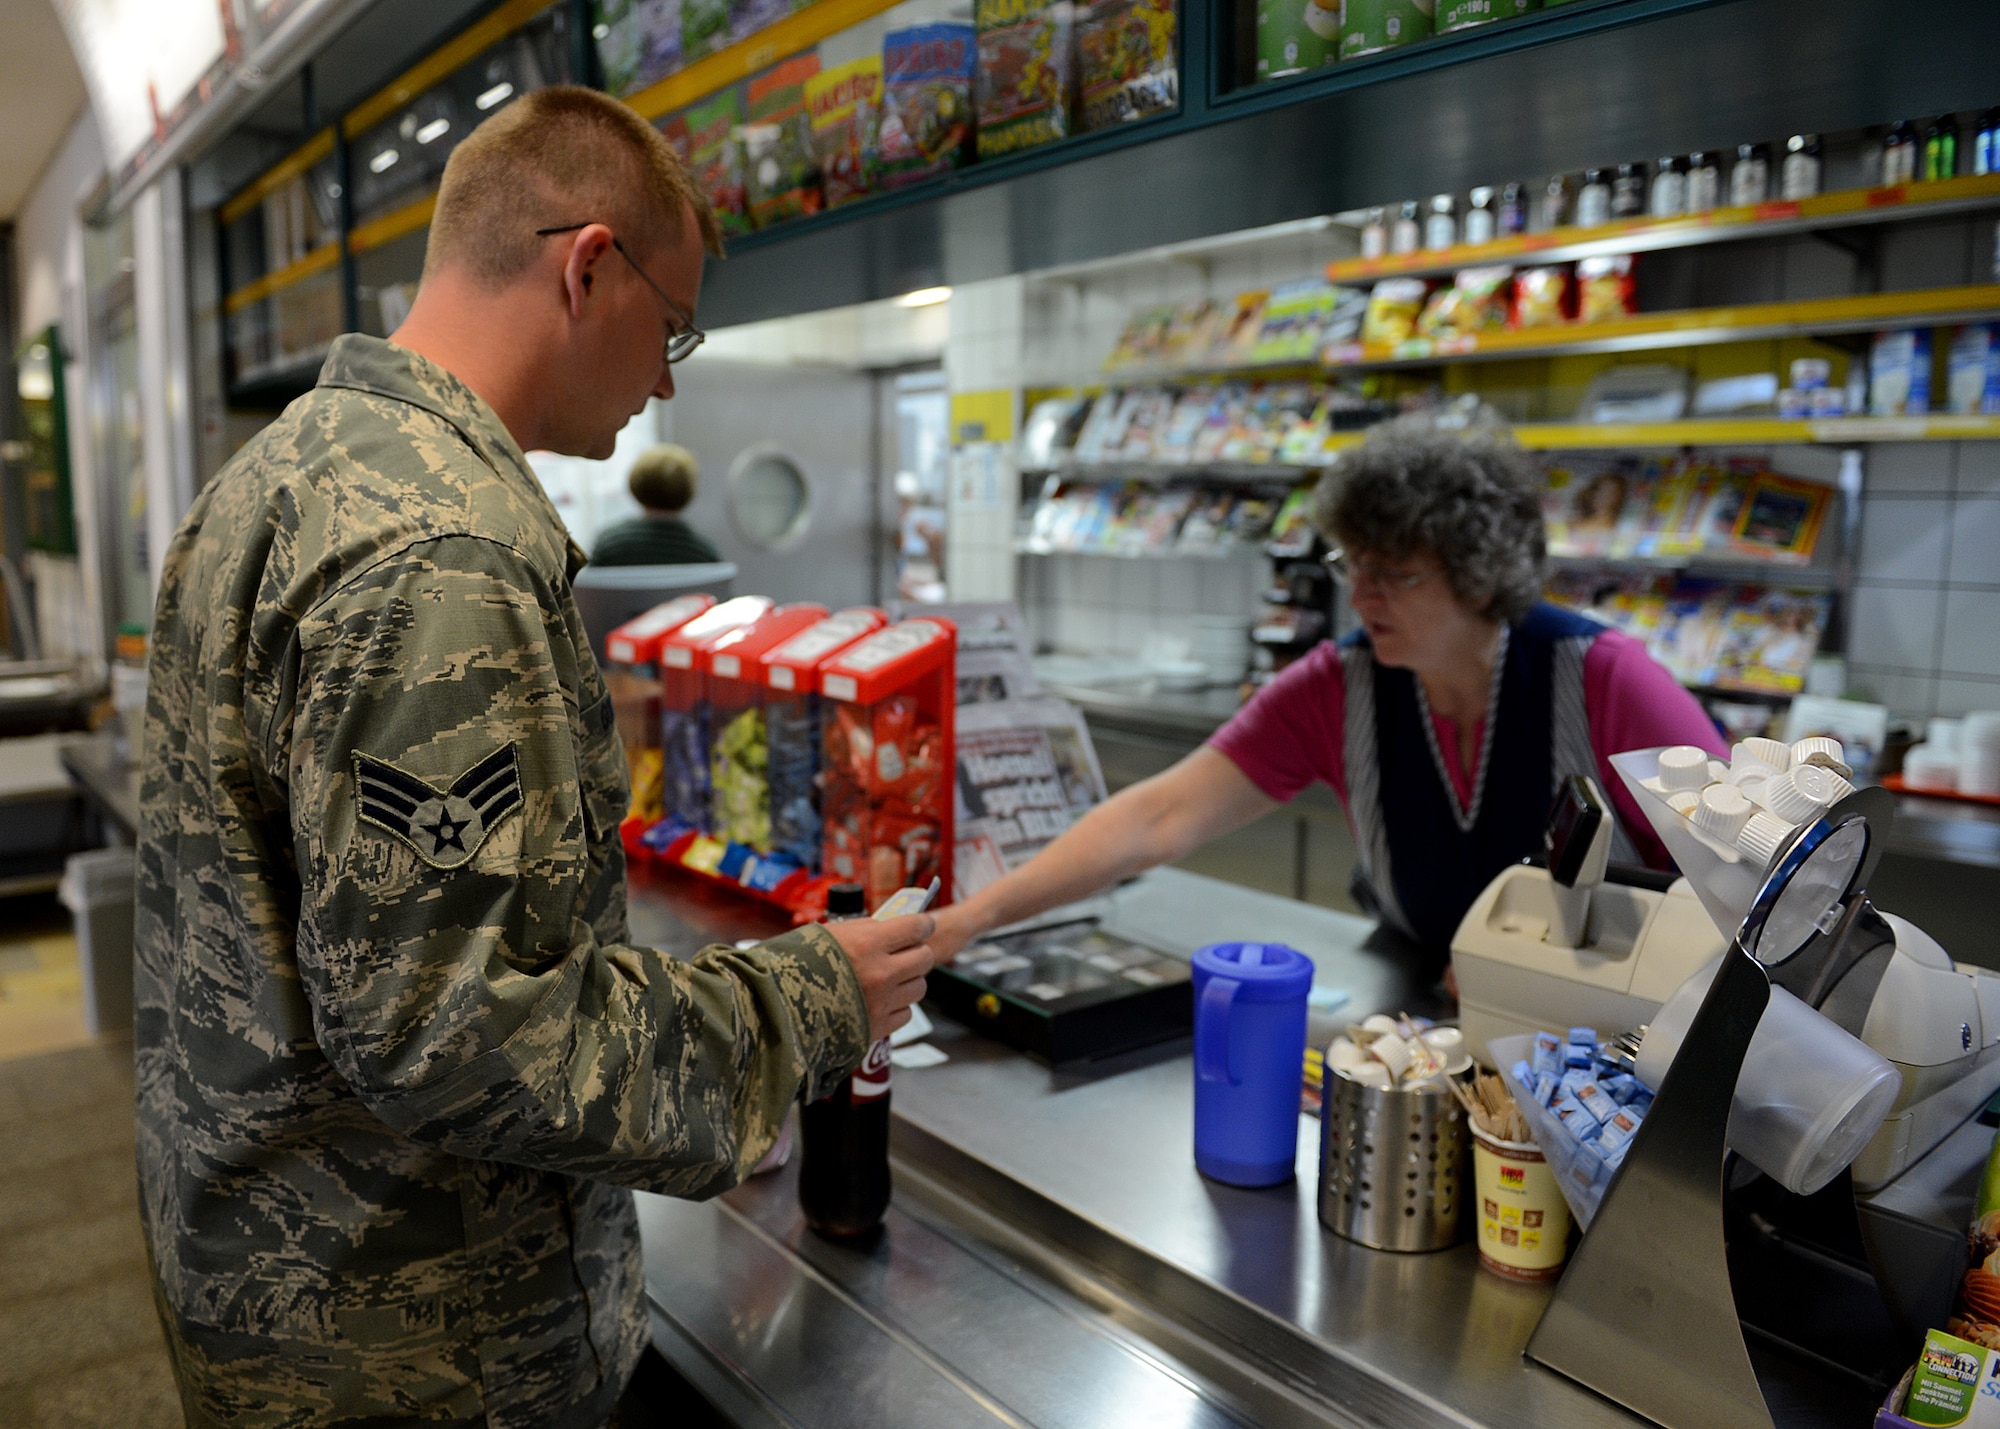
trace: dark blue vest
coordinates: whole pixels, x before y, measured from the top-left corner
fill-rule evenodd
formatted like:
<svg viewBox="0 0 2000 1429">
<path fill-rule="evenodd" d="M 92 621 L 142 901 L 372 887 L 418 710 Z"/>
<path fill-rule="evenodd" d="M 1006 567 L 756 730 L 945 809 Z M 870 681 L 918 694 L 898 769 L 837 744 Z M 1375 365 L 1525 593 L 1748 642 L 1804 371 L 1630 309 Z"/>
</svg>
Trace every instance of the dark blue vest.
<svg viewBox="0 0 2000 1429">
<path fill-rule="evenodd" d="M 1363 633 L 1342 641 L 1349 724 L 1346 746 L 1351 813 L 1361 845 L 1363 871 L 1384 915 L 1442 958 L 1466 910 L 1497 873 L 1539 851 L 1557 780 L 1568 773 L 1595 773 L 1582 699 L 1582 654 L 1605 626 L 1546 603 L 1537 605 L 1509 632 L 1477 816 L 1469 829 L 1462 829 L 1454 813 L 1456 798 L 1434 758 L 1413 673 L 1376 664 Z M 1368 756 L 1372 744 L 1373 770 L 1356 770 L 1355 760 Z"/>
</svg>

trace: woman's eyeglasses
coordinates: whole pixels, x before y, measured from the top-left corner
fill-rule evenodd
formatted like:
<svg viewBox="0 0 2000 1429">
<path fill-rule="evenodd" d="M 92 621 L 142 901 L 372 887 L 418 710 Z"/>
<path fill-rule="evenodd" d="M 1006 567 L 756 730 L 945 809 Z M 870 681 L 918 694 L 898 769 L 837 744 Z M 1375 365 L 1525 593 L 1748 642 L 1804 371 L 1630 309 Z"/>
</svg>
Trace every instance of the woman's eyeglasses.
<svg viewBox="0 0 2000 1429">
<path fill-rule="evenodd" d="M 1337 581 L 1351 590 L 1363 582 L 1393 593 L 1413 588 L 1427 579 L 1427 573 L 1421 571 L 1413 573 L 1386 568 L 1372 561 L 1351 559 L 1343 548 L 1335 547 L 1322 556 L 1323 563 Z"/>
</svg>

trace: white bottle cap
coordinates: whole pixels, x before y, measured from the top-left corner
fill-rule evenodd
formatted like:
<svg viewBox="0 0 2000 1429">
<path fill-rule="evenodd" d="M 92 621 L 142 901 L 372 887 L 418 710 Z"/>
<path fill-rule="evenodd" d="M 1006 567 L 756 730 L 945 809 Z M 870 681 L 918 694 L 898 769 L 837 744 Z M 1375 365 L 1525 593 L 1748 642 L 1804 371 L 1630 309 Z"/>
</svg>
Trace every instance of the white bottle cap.
<svg viewBox="0 0 2000 1429">
<path fill-rule="evenodd" d="M 1812 764 L 1830 768 L 1846 770 L 1843 746 L 1839 740 L 1822 736 L 1813 736 L 1798 740 L 1790 747 L 1794 764 Z"/>
<path fill-rule="evenodd" d="M 1830 781 L 1833 776 L 1816 766 L 1802 766 L 1785 776 L 1768 781 L 1764 789 L 1764 805 L 1770 812 L 1794 825 L 1803 823 L 1816 817 L 1831 800 L 1832 792 Z"/>
<path fill-rule="evenodd" d="M 1367 1055 L 1355 1042 L 1344 1036 L 1333 1038 L 1326 1051 L 1325 1060 L 1327 1064 L 1336 1068 L 1350 1068 L 1360 1065 L 1368 1060 Z"/>
<path fill-rule="evenodd" d="M 1463 1031 L 1456 1027 L 1437 1027 L 1421 1033 L 1421 1040 L 1444 1060 L 1451 1060 L 1451 1054 L 1455 1054 L 1463 1047 L 1464 1039 Z"/>
<path fill-rule="evenodd" d="M 1741 787 L 1764 781 L 1783 772 L 1780 767 L 1768 764 L 1758 759 L 1740 753 L 1731 762 L 1726 782 Z"/>
<path fill-rule="evenodd" d="M 1780 818 L 1768 812 L 1760 810 L 1751 815 L 1737 835 L 1737 847 L 1756 864 L 1768 865 L 1793 831 L 1793 827 Z"/>
<path fill-rule="evenodd" d="M 1383 1013 L 1376 1013 L 1365 1018 L 1361 1024 L 1362 1030 L 1379 1035 L 1386 1034 L 1395 1034 L 1399 1030 L 1395 1019 Z"/>
<path fill-rule="evenodd" d="M 1351 1068 L 1335 1068 L 1338 1074 L 1360 1084 L 1387 1090 L 1394 1084 L 1394 1078 L 1387 1067 L 1378 1062 L 1368 1061 Z"/>
<path fill-rule="evenodd" d="M 1722 761 L 1710 759 L 1707 766 L 1709 783 L 1714 784 L 1727 782 L 1729 771 L 1728 765 Z"/>
<path fill-rule="evenodd" d="M 1737 743 L 1732 750 L 1732 766 L 1738 761 L 1747 758 L 1758 761 L 1781 772 L 1790 768 L 1793 757 L 1791 747 L 1782 742 L 1766 738 L 1751 737 Z"/>
<path fill-rule="evenodd" d="M 1672 792 L 1666 796 L 1666 802 L 1680 814 L 1691 817 L 1700 800 L 1700 791 L 1693 789 L 1680 789 Z"/>
<path fill-rule="evenodd" d="M 1669 791 L 1685 789 L 1699 790 L 1708 780 L 1708 754 L 1696 746 L 1684 745 L 1671 747 L 1661 751 L 1658 761 L 1658 777 L 1663 788 Z"/>
<path fill-rule="evenodd" d="M 1409 1048 L 1403 1039 L 1392 1034 L 1379 1037 L 1368 1048 L 1371 1055 L 1395 1077 L 1400 1077 L 1410 1065 L 1412 1059 Z"/>
<path fill-rule="evenodd" d="M 1753 806 L 1742 790 L 1731 785 L 1719 784 L 1705 789 L 1693 817 L 1696 825 L 1725 842 L 1732 842 L 1752 812 Z"/>
</svg>

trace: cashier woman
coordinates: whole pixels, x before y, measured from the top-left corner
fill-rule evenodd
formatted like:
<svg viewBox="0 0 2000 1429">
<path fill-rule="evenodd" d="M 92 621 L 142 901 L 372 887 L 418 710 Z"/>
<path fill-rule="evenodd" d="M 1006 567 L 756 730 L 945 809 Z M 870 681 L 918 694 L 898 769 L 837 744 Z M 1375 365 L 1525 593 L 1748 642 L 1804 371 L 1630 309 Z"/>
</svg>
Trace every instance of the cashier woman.
<svg viewBox="0 0 2000 1429">
<path fill-rule="evenodd" d="M 1499 870 L 1537 851 L 1558 781 L 1571 773 L 1593 773 L 1618 810 L 1612 858 L 1667 867 L 1666 855 L 1607 760 L 1616 751 L 1693 743 L 1724 757 L 1727 750 L 1696 701 L 1634 639 L 1540 600 L 1546 557 L 1538 471 L 1499 427 L 1444 432 L 1417 417 L 1378 428 L 1329 473 L 1318 494 L 1314 520 L 1333 548 L 1327 559 L 1362 627 L 1342 642 L 1323 644 L 1279 674 L 1201 748 L 1161 774 L 1120 791 L 1022 867 L 941 914 L 933 943 L 942 959 L 983 934 L 1177 859 L 1277 808 L 1318 779 L 1343 801 L 1358 847 L 1357 894 L 1441 968 L 1460 917 Z"/>
</svg>

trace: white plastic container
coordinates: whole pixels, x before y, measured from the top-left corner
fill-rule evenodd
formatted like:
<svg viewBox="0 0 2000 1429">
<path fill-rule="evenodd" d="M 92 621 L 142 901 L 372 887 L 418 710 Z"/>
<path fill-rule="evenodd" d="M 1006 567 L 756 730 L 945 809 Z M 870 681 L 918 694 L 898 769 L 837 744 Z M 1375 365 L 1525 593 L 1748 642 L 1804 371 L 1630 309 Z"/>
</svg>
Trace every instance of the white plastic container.
<svg viewBox="0 0 2000 1429">
<path fill-rule="evenodd" d="M 135 855 L 131 848 L 107 848 L 76 854 L 67 860 L 58 890 L 59 899 L 73 915 L 83 986 L 86 1027 L 93 1034 L 130 1030 L 133 1015 Z"/>
<path fill-rule="evenodd" d="M 1822 1188 L 1861 1153 L 1891 1110 L 1902 1086 L 1895 1068 L 1877 1052 L 1785 990 L 1774 986 L 1738 1079 L 1727 1132 L 1728 1146 L 1788 1189 L 1804 1196 Z M 1718 959 L 1689 977 L 1654 1017 L 1637 1054 L 1635 1074 L 1641 1083 L 1657 1092 L 1721 965 Z"/>
<path fill-rule="evenodd" d="M 1613 754 L 1611 762 L 1724 937 L 1733 937 L 1753 903 L 1763 881 L 1766 864 L 1750 859 L 1731 843 L 1705 833 L 1647 784 L 1656 778 L 1659 749 Z"/>
</svg>

